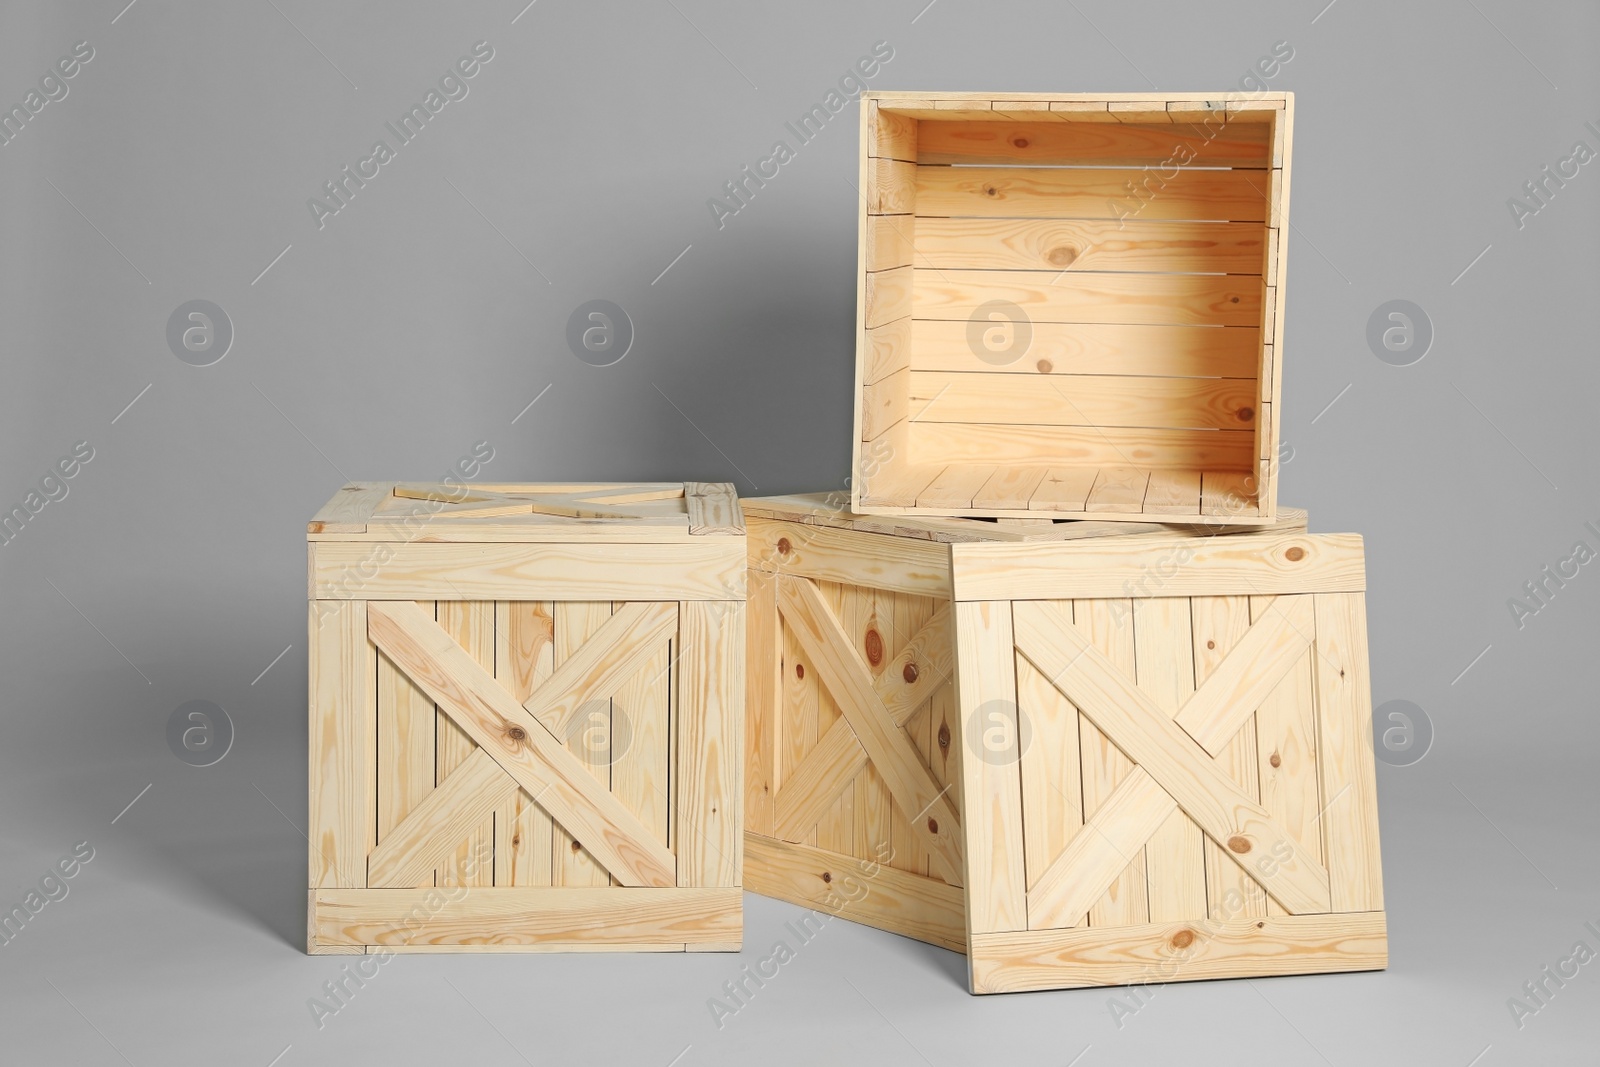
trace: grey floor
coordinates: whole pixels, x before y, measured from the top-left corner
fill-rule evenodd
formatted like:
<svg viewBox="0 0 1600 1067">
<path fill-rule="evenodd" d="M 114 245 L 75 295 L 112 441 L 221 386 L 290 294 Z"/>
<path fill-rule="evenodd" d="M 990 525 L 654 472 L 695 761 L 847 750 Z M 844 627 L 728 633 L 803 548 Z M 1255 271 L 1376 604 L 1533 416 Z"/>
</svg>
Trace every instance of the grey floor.
<svg viewBox="0 0 1600 1067">
<path fill-rule="evenodd" d="M 1600 549 L 1592 311 L 1600 270 L 1600 178 L 1573 147 L 1600 148 L 1600 9 L 1586 3 L 1308 1 L 1193 4 L 833 2 L 792 7 L 685 0 L 313 4 L 308 0 L 211 5 L 9 3 L 0 14 L 0 106 L 16 104 L 82 40 L 94 52 L 0 151 L 0 506 L 20 504 L 81 441 L 94 452 L 0 551 L 0 905 L 40 908 L 0 952 L 0 1063 L 293 1065 L 321 1063 L 978 1063 L 1593 1064 L 1600 1041 L 1600 947 L 1598 578 L 1574 548 Z M 881 40 L 893 49 L 869 83 L 898 89 L 1212 90 L 1258 81 L 1297 93 L 1283 428 L 1283 501 L 1310 509 L 1312 528 L 1367 536 L 1374 699 L 1422 708 L 1433 742 L 1421 762 L 1378 767 L 1392 967 L 1384 973 L 996 997 L 969 997 L 960 956 L 834 921 L 719 1028 L 708 1003 L 779 940 L 800 909 L 750 896 L 741 956 L 462 956 L 396 958 L 320 1021 L 309 1005 L 351 960 L 304 956 L 305 676 L 303 521 L 346 479 L 435 479 L 478 441 L 492 442 L 491 479 L 731 479 L 745 495 L 839 488 L 848 468 L 856 232 L 856 112 L 853 103 L 721 226 L 707 205 Z M 479 40 L 495 50 L 458 99 L 320 229 L 308 201 Z M 567 320 L 595 298 L 620 304 L 637 332 L 626 359 L 602 368 L 568 350 Z M 197 699 L 224 707 L 236 736 L 215 766 L 185 765 L 165 739 L 173 709 Z M 167 341 L 168 319 L 198 298 L 220 307 L 234 333 L 224 359 L 203 367 Z M 1432 340 L 1398 357 L 1368 339 L 1398 299 Z M 50 872 L 81 843 L 93 856 L 60 883 Z"/>
</svg>

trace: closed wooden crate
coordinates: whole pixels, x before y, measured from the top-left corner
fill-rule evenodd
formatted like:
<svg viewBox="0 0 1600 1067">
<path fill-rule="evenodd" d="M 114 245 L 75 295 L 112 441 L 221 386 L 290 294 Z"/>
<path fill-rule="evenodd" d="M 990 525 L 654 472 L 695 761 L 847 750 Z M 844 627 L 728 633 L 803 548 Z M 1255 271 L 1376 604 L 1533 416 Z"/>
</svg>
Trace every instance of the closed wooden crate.
<svg viewBox="0 0 1600 1067">
<path fill-rule="evenodd" d="M 310 620 L 309 952 L 316 953 L 464 950 L 737 950 L 741 941 L 741 753 L 743 724 L 745 541 L 736 495 L 728 485 L 417 485 L 347 485 L 309 524 Z"/>
<path fill-rule="evenodd" d="M 1359 536 L 1307 534 L 1304 512 L 1284 508 L 1273 528 L 1225 533 L 1144 523 L 1066 522 L 1014 527 L 975 519 L 856 516 L 820 496 L 744 501 L 750 548 L 745 887 L 968 954 L 974 993 L 1378 968 L 1386 964 L 1363 604 L 1364 562 Z"/>
<path fill-rule="evenodd" d="M 1291 93 L 1079 95 L 867 92 L 862 101 L 860 268 L 853 507 L 859 513 L 1028 517 L 1033 515 L 1270 525 L 1275 519 L 1292 97 Z"/>
</svg>

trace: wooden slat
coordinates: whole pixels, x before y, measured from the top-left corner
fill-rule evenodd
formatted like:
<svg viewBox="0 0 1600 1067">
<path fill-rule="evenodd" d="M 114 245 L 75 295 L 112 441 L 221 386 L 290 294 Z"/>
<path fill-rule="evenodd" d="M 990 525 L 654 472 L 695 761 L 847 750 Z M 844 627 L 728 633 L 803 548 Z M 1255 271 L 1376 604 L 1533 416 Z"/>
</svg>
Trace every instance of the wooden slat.
<svg viewBox="0 0 1600 1067">
<path fill-rule="evenodd" d="M 911 212 L 915 202 L 917 186 L 916 175 L 918 168 L 913 164 L 896 160 L 874 158 L 868 161 L 873 173 L 873 179 L 869 187 L 868 209 L 871 214 L 905 214 Z"/>
<path fill-rule="evenodd" d="M 910 424 L 908 442 L 919 463 L 947 465 L 955 463 L 1012 464 L 1034 466 L 1132 466 L 1144 469 L 1219 470 L 1253 465 L 1254 437 L 1250 431 L 1131 428 L 1122 427 L 1012 426 L 987 424 L 926 422 Z"/>
<path fill-rule="evenodd" d="M 915 213 L 920 216 L 945 216 L 1114 219 L 1122 218 L 1254 222 L 1266 222 L 1267 205 L 1254 172 L 1242 170 L 1180 170 L 1170 178 L 1151 171 L 1129 169 L 917 166 Z"/>
<path fill-rule="evenodd" d="M 865 275 L 865 298 L 863 328 L 871 330 L 911 314 L 913 267 L 907 266 L 880 271 Z"/>
<path fill-rule="evenodd" d="M 1243 975 L 1262 976 L 1377 970 L 1387 966 L 1386 923 L 1382 912 L 1239 919 L 1221 923 L 1155 923 L 1141 927 L 972 935 L 971 964 L 974 993 L 993 993 L 1211 979 Z"/>
<path fill-rule="evenodd" d="M 749 567 L 798 577 L 857 585 L 948 599 L 949 593 L 949 547 L 938 543 L 789 522 L 755 521 L 749 527 Z"/>
<path fill-rule="evenodd" d="M 969 338 L 966 320 L 911 320 L 908 355 L 899 364 L 918 370 L 1034 375 L 1112 374 L 1199 377 L 1255 378 L 1263 333 L 1256 327 L 1207 328 L 1152 324 L 1033 322 L 1031 343 L 1016 361 L 998 366 L 980 359 Z"/>
<path fill-rule="evenodd" d="M 914 217 L 909 214 L 898 215 L 868 215 L 866 222 L 866 240 L 867 260 L 865 268 L 869 273 L 913 265 L 913 251 Z"/>
<path fill-rule="evenodd" d="M 937 769 L 939 748 L 932 730 L 932 693 L 948 688 L 954 668 L 954 644 L 950 630 L 948 605 L 926 597 L 890 593 L 893 606 L 893 632 L 898 636 L 912 634 L 905 647 L 887 660 L 875 684 L 890 711 L 910 739 L 921 761 L 929 768 L 940 787 L 950 789 L 946 794 L 959 806 L 959 784 L 940 778 Z M 909 827 L 909 813 L 902 812 L 890 794 L 887 851 L 865 854 L 891 867 L 925 876 L 929 870 L 929 860 L 918 835 Z M 936 648 L 914 647 L 937 618 L 941 629 Z M 884 683 L 893 687 L 885 697 Z"/>
<path fill-rule="evenodd" d="M 1253 463 L 1249 471 L 1243 472 L 1235 470 L 1206 470 L 1202 477 L 1202 490 L 1201 510 L 1204 515 L 1227 517 L 1243 511 L 1253 511 L 1257 506 L 1257 496 Z"/>
<path fill-rule="evenodd" d="M 863 103 L 864 142 L 864 156 L 916 162 L 919 125 L 916 120 L 881 110 L 877 104 L 869 101 Z"/>
<path fill-rule="evenodd" d="M 866 442 L 875 439 L 916 412 L 908 406 L 910 369 L 903 369 L 863 387 L 861 394 L 861 439 Z"/>
<path fill-rule="evenodd" d="M 1045 378 L 1011 374 L 956 373 L 911 370 L 909 401 L 919 423 L 981 423 L 1038 425 L 1191 428 L 1246 430 L 1253 428 L 1256 387 L 1252 380 L 1127 376 L 1053 376 Z M 1251 412 L 1250 419 L 1241 419 L 1241 412 Z"/>
<path fill-rule="evenodd" d="M 1315 596 L 1316 637 L 1315 678 L 1318 709 L 1319 758 L 1323 809 L 1321 819 L 1334 910 L 1376 909 L 1383 906 L 1377 811 L 1376 776 L 1373 753 L 1371 698 L 1364 597 L 1359 592 Z"/>
<path fill-rule="evenodd" d="M 1041 877 L 1083 830 L 1084 819 L 1078 710 L 1024 658 L 1017 655 L 1015 662 L 1018 707 L 1029 725 L 1030 743 L 1021 751 L 1021 775 L 1024 851 L 1029 894 L 1033 893 Z M 1106 889 L 1102 884 L 1094 895 L 1096 899 Z M 1034 909 L 1030 900 L 1030 926 Z M 1125 860 L 1113 875 L 1127 865 Z"/>
<path fill-rule="evenodd" d="M 1094 485 L 1084 506 L 1087 512 L 1133 513 L 1142 511 L 1146 488 L 1150 477 L 1150 471 L 1128 467 L 1104 467 L 1099 470 Z"/>
<path fill-rule="evenodd" d="M 360 482 L 346 484 L 308 522 L 307 530 L 309 534 L 328 533 L 359 533 L 364 531 L 375 510 L 384 502 L 392 497 L 393 483 Z"/>
<path fill-rule="evenodd" d="M 1079 469 L 1058 467 L 1048 469 L 1036 487 L 1029 501 L 1030 510 L 1080 511 L 1084 509 L 1088 496 L 1096 481 L 1097 471 L 1091 468 Z"/>
<path fill-rule="evenodd" d="M 677 856 L 677 877 L 679 886 L 737 887 L 741 882 L 743 835 L 742 755 L 744 742 L 745 604 L 741 601 L 683 604 L 681 608 L 676 780 L 677 797 L 674 839 Z"/>
<path fill-rule="evenodd" d="M 310 603 L 308 627 L 309 635 L 309 887 L 363 887 L 366 877 L 366 858 L 376 839 L 375 654 L 368 637 L 368 605 L 361 601 Z"/>
<path fill-rule="evenodd" d="M 1259 327 L 1264 289 L 1256 278 L 1234 276 L 1179 274 L 1135 274 L 1104 272 L 945 270 L 916 267 L 909 312 L 917 319 L 972 319 L 984 304 L 1001 300 L 1019 306 L 1032 322 Z"/>
<path fill-rule="evenodd" d="M 779 626 L 783 650 L 782 683 L 783 699 L 777 740 L 779 765 L 778 819 L 780 836 L 797 843 L 816 845 L 816 820 L 827 805 L 819 806 L 814 817 L 810 814 L 798 824 L 785 817 L 784 796 L 798 780 L 803 784 L 793 793 L 797 799 L 810 792 L 798 775 L 810 755 L 817 750 L 823 735 L 820 723 L 822 694 L 820 675 L 791 628 L 779 616 Z M 805 579 L 784 576 L 776 578 L 775 597 L 784 584 Z M 843 742 L 841 738 L 834 738 L 834 745 Z M 830 802 L 837 793 L 829 793 Z"/>
<path fill-rule="evenodd" d="M 571 888 L 527 887 L 445 896 L 432 889 L 322 890 L 315 895 L 316 929 L 320 940 L 337 944 L 418 948 L 424 946 L 587 946 L 603 949 L 638 945 L 729 944 L 742 936 L 742 903 L 738 889 L 622 888 Z"/>
<path fill-rule="evenodd" d="M 496 604 L 495 644 L 495 678 L 519 704 L 527 700 L 554 672 L 553 624 L 554 605 L 548 602 L 502 601 Z M 495 813 L 495 886 L 546 886 L 551 884 L 554 822 L 525 790 L 519 789 L 509 804 Z"/>
<path fill-rule="evenodd" d="M 1131 766 L 1117 786 L 1100 801 L 1086 824 L 1041 875 L 1028 893 L 1029 929 L 1039 931 L 1082 925 L 1087 917 L 1095 927 L 1125 927 L 1143 925 L 1144 918 L 1121 919 L 1121 915 L 1138 913 L 1134 903 L 1147 907 L 1144 855 L 1147 841 L 1178 809 L 1167 793 L 1141 768 Z M 1136 875 L 1137 886 L 1130 884 Z"/>
<path fill-rule="evenodd" d="M 903 317 L 864 332 L 863 349 L 863 386 L 878 382 L 892 374 L 910 366 L 913 322 L 909 317 Z"/>
<path fill-rule="evenodd" d="M 1177 717 L 1177 723 L 1211 754 L 1216 757 L 1248 723 L 1251 715 L 1298 662 L 1314 639 L 1315 625 L 1311 595 L 1275 597 L 1274 602 L 1225 654 L 1207 657 L 1206 683 L 1196 698 L 1185 704 Z M 1241 605 L 1234 605 L 1233 615 Z"/>
<path fill-rule="evenodd" d="M 463 839 L 473 842 L 497 809 L 512 799 L 519 786 L 487 754 L 475 749 L 375 848 L 369 858 L 368 885 L 373 888 L 409 888 L 431 883 L 435 867 L 449 867 Z M 488 879 L 474 879 L 471 884 L 492 884 L 493 867 L 487 868 Z M 444 884 L 462 884 L 454 880 Z"/>
<path fill-rule="evenodd" d="M 374 602 L 368 605 L 368 628 L 379 647 L 460 724 L 525 789 L 568 830 L 576 829 L 588 847 L 624 884 L 673 885 L 674 859 L 536 720 L 519 706 L 448 634 L 407 602 Z"/>
<path fill-rule="evenodd" d="M 847 855 L 851 854 L 855 843 L 855 794 L 853 788 L 845 788 L 835 795 L 816 823 L 815 844 L 820 848 Z M 827 675 L 810 655 L 809 649 L 802 640 L 801 647 L 807 651 L 808 661 L 818 674 L 818 735 L 824 738 L 844 719 L 841 703 L 847 697 L 830 683 Z M 846 605 L 854 596 L 859 587 L 837 583 L 819 582 L 811 585 L 836 619 L 844 614 Z M 780 589 L 780 615 L 785 601 Z M 790 619 L 784 614 L 784 624 L 793 628 Z"/>
<path fill-rule="evenodd" d="M 1143 511 L 1151 516 L 1169 515 L 1197 516 L 1200 510 L 1201 486 L 1201 471 L 1189 471 L 1155 470 L 1151 472 L 1144 500 Z"/>
<path fill-rule="evenodd" d="M 962 891 L 933 879 L 806 846 L 768 839 L 751 833 L 746 835 L 746 890 L 852 920 L 959 952 L 965 952 Z"/>
<path fill-rule="evenodd" d="M 436 714 L 433 702 L 384 656 L 377 656 L 377 841 L 381 844 L 392 830 L 433 791 L 436 778 Z M 434 610 L 432 602 L 418 606 L 430 613 Z M 433 885 L 431 868 L 422 880 Z"/>
<path fill-rule="evenodd" d="M 915 265 L 922 268 L 1012 270 L 1186 272 L 1261 275 L 1265 266 L 1263 230 L 1259 223 L 1212 223 L 1132 219 L 1121 221 L 1069 219 L 991 219 L 926 217 L 907 223 L 897 236 L 914 237 Z M 896 258 L 912 263 L 910 247 Z"/>
<path fill-rule="evenodd" d="M 1174 717 L 1195 691 L 1192 623 L 1189 599 L 1180 597 L 1142 597 L 1132 601 L 1137 686 L 1169 717 Z M 1198 826 L 1181 810 L 1172 811 L 1145 844 L 1148 901 L 1151 922 L 1204 918 L 1207 914 L 1204 837 Z"/>
<path fill-rule="evenodd" d="M 596 628 L 587 633 L 566 628 L 556 642 L 559 664 L 550 678 L 535 690 L 522 706 L 558 737 L 566 737 L 580 708 L 594 701 L 610 699 L 628 679 L 640 670 L 678 630 L 678 604 L 670 602 L 629 602 L 616 609 L 591 609 L 592 618 L 585 621 Z M 581 614 L 562 608 L 557 613 Z"/>
<path fill-rule="evenodd" d="M 612 649 L 605 640 L 595 641 L 611 621 L 614 609 L 611 601 L 580 601 L 557 604 L 554 619 L 554 672 L 549 680 L 529 698 L 541 706 L 568 695 L 555 687 L 588 675 L 597 657 L 604 663 Z M 525 707 L 609 795 L 611 767 L 609 761 L 612 707 L 610 686 L 602 693 L 585 691 L 582 700 L 570 706 L 572 717 L 552 715 L 547 720 Z M 558 821 L 552 836 L 552 885 L 575 887 L 603 887 L 611 884 L 611 878 L 599 859 L 586 851 L 584 839 Z M 568 673 L 573 660 L 579 660 L 578 668 Z"/>
<path fill-rule="evenodd" d="M 748 577 L 746 669 L 745 764 L 745 824 L 748 831 L 769 836 L 775 834 L 775 798 L 778 791 L 777 740 L 782 709 L 782 637 L 776 597 L 777 575 L 753 569 Z"/>
<path fill-rule="evenodd" d="M 897 594 L 864 586 L 850 589 L 842 612 L 837 617 L 856 649 L 864 654 L 864 660 L 875 691 L 885 681 L 891 660 L 890 651 L 908 636 L 896 628 L 895 607 Z M 854 779 L 854 841 L 849 854 L 864 859 L 887 856 L 893 847 L 892 824 L 895 806 L 883 775 L 870 762 Z"/>
<path fill-rule="evenodd" d="M 969 748 L 962 755 L 962 810 L 965 817 L 967 925 L 969 941 L 974 935 L 1027 929 L 1026 882 L 1020 759 L 988 759 Z M 962 709 L 961 738 L 952 743 L 965 745 L 970 716 L 979 716 L 979 732 L 989 728 L 989 715 L 999 716 L 998 728 L 1009 728 L 1021 749 L 1016 716 L 1015 659 L 1011 603 L 1002 601 L 957 604 L 956 610 L 958 708 Z"/>
<path fill-rule="evenodd" d="M 451 601 L 438 601 L 435 607 L 438 626 L 452 637 L 483 670 L 492 671 L 494 662 L 493 603 L 486 601 Z M 489 805 L 484 818 L 457 842 L 457 846 L 436 872 L 439 885 L 493 886 L 492 854 L 494 838 L 493 805 Z M 452 719 L 444 708 L 436 711 L 436 781 L 441 785 L 468 759 L 476 747 L 470 735 Z"/>
<path fill-rule="evenodd" d="M 1037 549 L 1026 544 L 952 544 L 954 597 L 958 600 L 1011 599 L 1071 599 L 1127 596 L 1130 586 L 1137 595 L 1187 596 L 1228 595 L 1242 589 L 1253 595 L 1310 592 L 1353 592 L 1365 589 L 1362 539 L 1354 534 L 1311 535 L 1294 533 L 1201 538 L 1152 535 L 1147 537 L 1089 539 L 1060 545 L 1050 571 L 1030 565 L 1037 557 Z"/>
<path fill-rule="evenodd" d="M 973 497 L 974 508 L 989 510 L 1027 510 L 1035 489 L 1043 479 L 1045 472 L 1044 468 L 1007 467 L 996 470 Z"/>
<path fill-rule="evenodd" d="M 710 535 L 743 536 L 744 530 L 737 492 L 734 486 L 728 483 L 685 482 L 684 497 L 691 535 L 706 536 Z"/>
<path fill-rule="evenodd" d="M 1316 704 L 1313 668 L 1314 644 L 1308 643 L 1275 687 L 1257 705 L 1256 716 L 1259 795 L 1262 804 L 1326 866 L 1320 822 L 1321 800 L 1318 786 Z M 1274 603 L 1285 598 L 1251 597 L 1250 606 L 1253 629 L 1278 612 Z M 1268 914 L 1284 914 L 1282 907 L 1269 899 Z M 1314 614 L 1307 637 L 1314 639 Z"/>
<path fill-rule="evenodd" d="M 1295 914 L 1328 910 L 1327 872 L 1263 809 L 1214 766 L 1209 756 L 1136 687 L 1129 688 L 1118 669 L 1072 625 L 1062 621 L 1049 604 L 1019 603 L 1015 607 L 1016 647 L 1080 708 L 1083 713 L 1139 766 L 1143 766 L 1213 840 L 1228 841 L 1234 863 L 1249 865 L 1267 891 Z M 1259 862 L 1269 852 L 1275 863 Z"/>
<path fill-rule="evenodd" d="M 1263 124 L 1226 125 L 1214 132 L 1186 123 L 1161 128 L 1051 121 L 942 123 L 934 121 L 920 125 L 917 144 L 918 162 L 929 164 L 1142 167 L 1146 165 L 1265 168 L 1270 165 L 1271 130 Z"/>
<path fill-rule="evenodd" d="M 658 642 L 637 670 L 616 688 L 612 699 L 611 788 L 617 799 L 645 825 L 662 845 L 671 847 L 670 790 L 673 760 L 673 743 L 671 713 L 676 649 L 670 640 Z M 613 605 L 618 614 L 633 605 Z M 677 613 L 671 611 L 675 626 Z"/>
<path fill-rule="evenodd" d="M 964 509 L 972 507 L 974 499 L 979 491 L 995 472 L 995 467 L 982 465 L 956 465 L 947 467 L 916 496 L 916 504 L 926 507 Z"/>
<path fill-rule="evenodd" d="M 613 545 L 584 543 L 547 544 L 533 550 L 522 544 L 412 543 L 390 545 L 380 566 L 372 564 L 372 547 L 358 542 L 316 542 L 310 546 L 312 599 L 456 600 L 572 600 L 595 599 L 660 600 L 724 599 L 744 594 L 744 551 L 737 538 L 698 537 L 675 543 L 637 544 L 622 554 Z"/>
</svg>

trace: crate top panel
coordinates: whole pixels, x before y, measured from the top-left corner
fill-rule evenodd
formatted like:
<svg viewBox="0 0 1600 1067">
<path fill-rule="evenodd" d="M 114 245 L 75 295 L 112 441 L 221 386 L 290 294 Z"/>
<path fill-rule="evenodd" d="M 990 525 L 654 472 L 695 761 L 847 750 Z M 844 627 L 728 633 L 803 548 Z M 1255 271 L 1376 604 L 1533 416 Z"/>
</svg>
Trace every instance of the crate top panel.
<svg viewBox="0 0 1600 1067">
<path fill-rule="evenodd" d="M 1213 526 L 1202 524 L 1040 519 L 1017 523 L 981 518 L 905 515 L 885 516 L 863 515 L 850 512 L 848 493 L 816 493 L 745 499 L 740 502 L 746 518 L 788 522 L 946 543 L 1001 542 L 1056 542 L 1098 537 L 1155 534 L 1207 536 L 1240 532 L 1304 532 L 1307 528 L 1306 510 L 1280 506 L 1275 524 L 1265 527 Z"/>
<path fill-rule="evenodd" d="M 635 483 L 464 483 L 357 482 L 346 485 L 307 523 L 309 541 L 499 542 L 536 541 L 655 542 L 710 538 L 744 538 L 744 528 L 736 491 L 731 484 L 695 482 Z"/>
<path fill-rule="evenodd" d="M 1285 92 L 1175 93 L 1012 93 L 877 91 L 863 93 L 863 102 L 875 102 L 882 108 L 917 118 L 957 121 L 1015 117 L 1031 121 L 1052 118 L 1081 122 L 1193 122 L 1221 112 L 1246 121 L 1265 121 L 1269 112 L 1284 109 L 1293 94 Z"/>
</svg>

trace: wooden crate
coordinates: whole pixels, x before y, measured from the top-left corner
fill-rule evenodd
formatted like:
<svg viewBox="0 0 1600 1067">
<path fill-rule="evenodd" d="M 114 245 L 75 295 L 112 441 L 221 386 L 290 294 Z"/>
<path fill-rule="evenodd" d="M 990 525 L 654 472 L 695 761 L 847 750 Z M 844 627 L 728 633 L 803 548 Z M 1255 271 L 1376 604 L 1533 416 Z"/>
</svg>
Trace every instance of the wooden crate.
<svg viewBox="0 0 1600 1067">
<path fill-rule="evenodd" d="M 1291 93 L 1078 95 L 868 92 L 862 98 L 860 264 L 853 510 L 862 513 L 1026 517 L 1035 515 L 1270 525 L 1275 519 L 1292 97 Z"/>
<path fill-rule="evenodd" d="M 1224 533 L 1143 523 L 1065 522 L 1016 527 L 971 518 L 859 517 L 818 496 L 743 501 L 750 542 L 745 888 L 969 954 L 973 992 L 1382 968 L 1387 960 L 1376 821 L 1360 537 L 1307 534 L 1304 512 L 1283 508 L 1274 527 Z"/>
<path fill-rule="evenodd" d="M 309 952 L 316 953 L 464 950 L 737 950 L 742 939 L 741 867 L 745 537 L 733 487 L 719 484 L 445 486 L 365 483 L 346 486 L 309 524 L 310 630 Z"/>
</svg>

